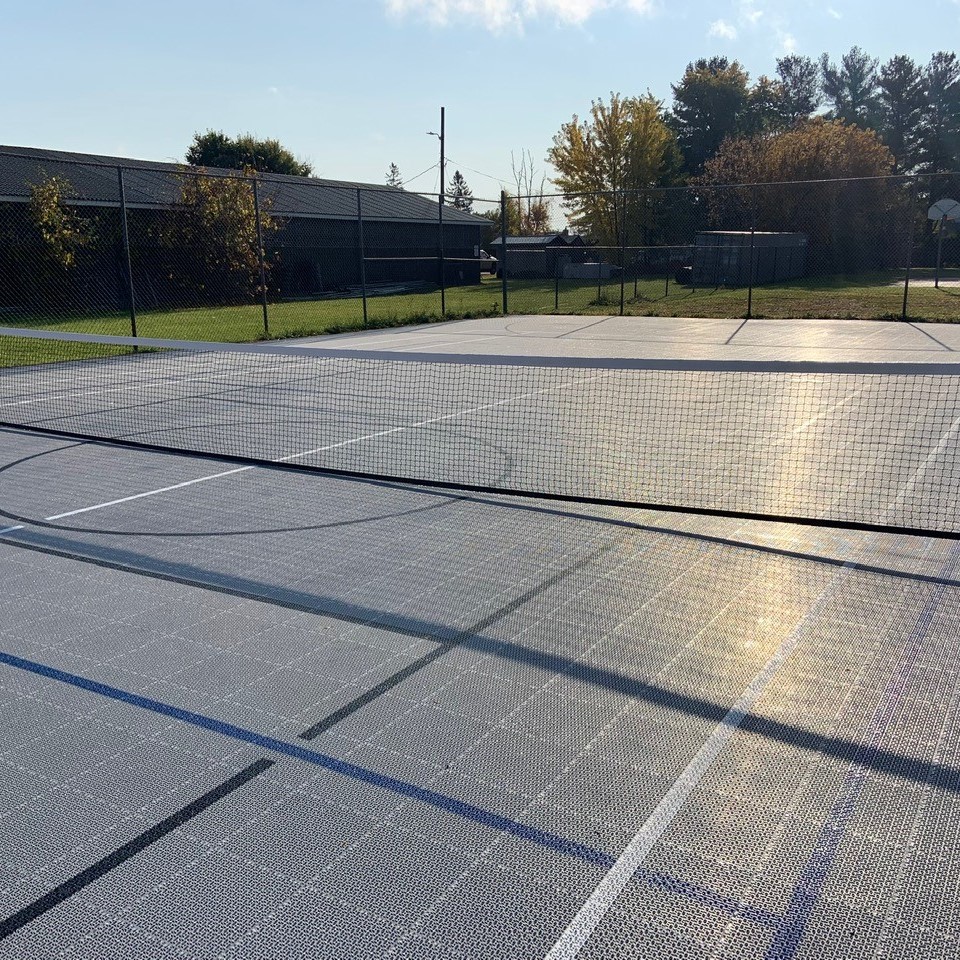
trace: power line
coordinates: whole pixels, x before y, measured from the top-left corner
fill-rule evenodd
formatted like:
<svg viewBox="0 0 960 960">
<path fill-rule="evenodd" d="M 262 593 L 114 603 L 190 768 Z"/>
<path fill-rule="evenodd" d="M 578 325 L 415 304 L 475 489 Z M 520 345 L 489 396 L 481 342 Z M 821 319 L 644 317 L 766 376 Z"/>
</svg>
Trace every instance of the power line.
<svg viewBox="0 0 960 960">
<path fill-rule="evenodd" d="M 513 178 L 506 178 L 496 177 L 463 164 L 460 164 L 448 157 L 448 161 L 456 167 L 468 170 L 470 172 L 481 176 L 496 182 L 501 185 L 513 182 Z"/>
<path fill-rule="evenodd" d="M 411 183 L 425 175 L 439 166 L 438 161 L 420 173 L 411 178 L 403 180 L 403 184 L 406 185 Z"/>
</svg>

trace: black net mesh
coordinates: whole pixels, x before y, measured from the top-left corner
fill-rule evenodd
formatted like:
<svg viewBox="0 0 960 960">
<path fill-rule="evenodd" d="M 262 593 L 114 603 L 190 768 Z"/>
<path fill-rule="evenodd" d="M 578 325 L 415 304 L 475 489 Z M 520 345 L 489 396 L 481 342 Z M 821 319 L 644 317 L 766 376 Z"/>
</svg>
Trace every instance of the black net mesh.
<svg viewBox="0 0 960 960">
<path fill-rule="evenodd" d="M 960 476 L 956 439 L 960 424 L 960 364 L 641 360 L 493 357 L 328 351 L 305 346 L 239 345 L 18 332 L 8 328 L 0 341 L 0 420 L 9 424 L 132 443 L 370 476 L 522 494 L 827 523 L 960 534 L 955 492 Z"/>
</svg>

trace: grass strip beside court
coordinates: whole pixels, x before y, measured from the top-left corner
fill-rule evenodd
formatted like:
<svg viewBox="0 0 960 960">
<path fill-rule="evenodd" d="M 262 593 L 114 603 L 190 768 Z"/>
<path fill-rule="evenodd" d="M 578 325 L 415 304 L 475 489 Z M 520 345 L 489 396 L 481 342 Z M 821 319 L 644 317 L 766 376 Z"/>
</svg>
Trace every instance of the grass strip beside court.
<svg viewBox="0 0 960 960">
<path fill-rule="evenodd" d="M 439 289 L 369 298 L 366 323 L 360 297 L 270 303 L 269 308 L 269 338 L 312 336 L 497 315 L 501 312 L 500 281 L 491 277 L 476 285 L 447 288 L 446 313 L 442 314 Z M 757 286 L 752 293 L 752 317 L 800 319 L 806 318 L 887 320 L 900 319 L 904 291 L 899 273 L 861 275 L 854 278 L 806 279 L 775 286 Z M 240 305 L 141 310 L 137 316 L 137 334 L 146 337 L 226 342 L 247 342 L 265 338 L 262 307 L 258 302 Z M 661 278 L 628 281 L 624 287 L 624 313 L 629 316 L 735 319 L 746 316 L 748 291 L 744 288 L 691 289 Z M 525 280 L 509 281 L 509 313 L 605 315 L 620 312 L 620 280 L 602 282 Z M 130 335 L 130 314 L 118 311 L 71 313 L 4 317 L 8 325 L 108 335 Z M 939 289 L 933 287 L 926 271 L 918 271 L 909 293 L 908 319 L 960 323 L 960 285 L 954 277 Z M 0 366 L 58 360 L 56 346 L 34 341 L 0 355 Z"/>
</svg>

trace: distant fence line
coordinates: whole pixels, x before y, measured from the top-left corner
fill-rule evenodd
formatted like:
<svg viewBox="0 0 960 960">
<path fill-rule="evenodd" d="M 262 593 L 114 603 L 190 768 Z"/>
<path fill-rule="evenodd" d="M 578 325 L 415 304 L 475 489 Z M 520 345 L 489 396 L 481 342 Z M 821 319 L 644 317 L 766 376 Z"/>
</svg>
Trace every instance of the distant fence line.
<svg viewBox="0 0 960 960">
<path fill-rule="evenodd" d="M 840 315 L 911 316 L 911 284 L 946 290 L 960 261 L 957 223 L 929 221 L 926 208 L 936 200 L 960 194 L 960 174 L 674 187 L 474 200 L 491 208 L 496 220 L 470 216 L 434 194 L 301 178 L 201 170 L 153 164 L 119 165 L 0 151 L 0 313 L 6 322 L 40 325 L 125 316 L 135 335 L 141 313 L 163 316 L 224 308 L 254 308 L 263 336 L 352 323 L 358 325 L 452 312 L 588 312 L 608 308 L 622 314 L 690 309 L 753 317 L 760 293 L 763 311 L 777 310 L 775 291 L 802 287 L 814 308 Z M 960 319 L 960 297 L 932 302 L 926 292 L 914 302 L 940 319 Z M 512 232 L 536 205 L 538 236 L 517 236 Z M 583 236 L 569 230 L 570 222 L 581 224 Z M 270 323 L 282 313 L 283 330 Z"/>
</svg>

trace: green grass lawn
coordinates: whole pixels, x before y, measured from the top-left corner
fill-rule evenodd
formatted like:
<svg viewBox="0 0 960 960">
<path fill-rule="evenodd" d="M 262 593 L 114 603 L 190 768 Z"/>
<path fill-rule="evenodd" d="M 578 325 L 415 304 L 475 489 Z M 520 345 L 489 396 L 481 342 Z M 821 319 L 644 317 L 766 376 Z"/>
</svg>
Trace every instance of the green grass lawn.
<svg viewBox="0 0 960 960">
<path fill-rule="evenodd" d="M 757 286 L 753 292 L 752 317 L 890 320 L 901 318 L 903 290 L 900 274 L 872 274 L 853 278 L 805 279 L 782 284 Z M 734 319 L 746 316 L 748 289 L 711 288 L 696 290 L 670 282 L 646 279 L 625 284 L 624 314 L 636 316 L 680 317 Z M 601 286 L 599 300 L 596 284 L 561 282 L 558 298 L 553 284 L 546 290 L 531 280 L 511 283 L 510 313 L 552 312 L 556 302 L 560 313 L 602 314 L 619 312 L 620 282 L 610 282 Z M 960 284 L 938 288 L 917 284 L 932 279 L 932 271 L 918 271 L 913 277 L 908 299 L 908 319 L 960 323 Z M 952 279 L 957 279 L 957 271 L 952 271 Z"/>
<path fill-rule="evenodd" d="M 901 313 L 903 289 L 899 274 L 887 273 L 844 278 L 798 280 L 775 286 L 760 286 L 754 289 L 752 312 L 754 317 L 896 319 Z M 500 311 L 500 280 L 490 277 L 478 285 L 450 288 L 446 296 L 446 317 L 442 316 L 439 290 L 369 298 L 367 326 L 378 328 L 459 318 L 497 315 Z M 141 312 L 138 316 L 138 335 L 148 337 L 240 342 L 265 338 L 260 304 Z M 645 279 L 625 284 L 625 315 L 733 319 L 746 316 L 747 289 L 693 289 L 660 279 Z M 553 281 L 511 280 L 509 286 L 509 313 L 602 315 L 619 313 L 620 281 L 597 284 L 580 281 L 562 281 L 557 289 Z M 269 304 L 270 337 L 289 337 L 328 334 L 364 329 L 362 303 L 359 297 Z M 936 289 L 923 283 L 932 279 L 932 271 L 916 271 L 909 295 L 908 317 L 915 320 L 960 322 L 960 284 Z M 7 325 L 128 336 L 131 322 L 127 313 L 111 312 L 5 319 Z M 63 358 L 59 348 L 37 341 L 17 340 L 17 348 L 0 354 L 0 366 Z M 957 280 L 957 270 L 943 274 Z"/>
</svg>

